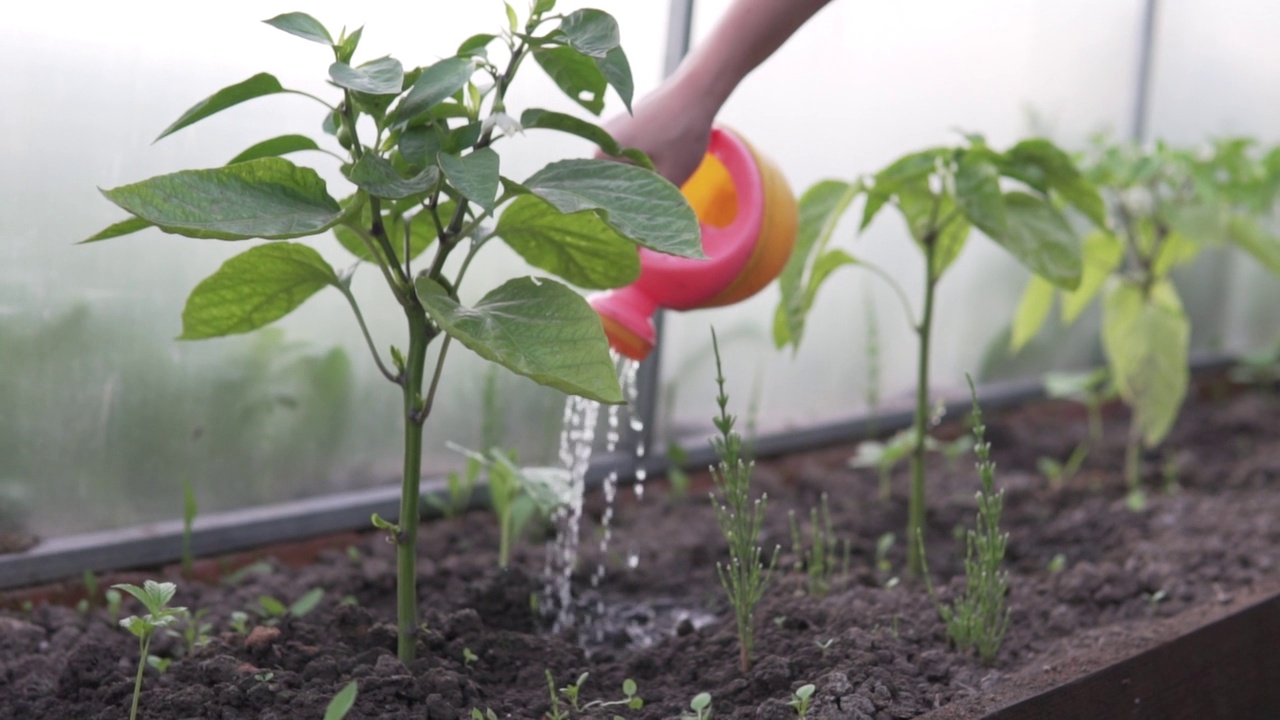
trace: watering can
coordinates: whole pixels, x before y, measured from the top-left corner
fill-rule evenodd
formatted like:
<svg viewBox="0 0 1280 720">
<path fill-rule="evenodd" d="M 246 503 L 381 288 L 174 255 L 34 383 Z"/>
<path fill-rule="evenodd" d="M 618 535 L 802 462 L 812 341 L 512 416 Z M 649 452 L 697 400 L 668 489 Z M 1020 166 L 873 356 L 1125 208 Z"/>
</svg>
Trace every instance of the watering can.
<svg viewBox="0 0 1280 720">
<path fill-rule="evenodd" d="M 705 259 L 682 258 L 640 247 L 641 274 L 632 285 L 591 296 L 588 301 L 600 316 L 611 346 L 623 356 L 642 361 L 657 341 L 653 317 L 658 309 L 688 310 L 728 305 L 750 297 L 777 277 L 790 257 L 798 227 L 797 202 L 783 175 L 773 163 L 755 151 L 740 135 L 718 126 L 712 130 L 707 152 L 697 169 L 680 189 L 699 220 Z"/>
</svg>

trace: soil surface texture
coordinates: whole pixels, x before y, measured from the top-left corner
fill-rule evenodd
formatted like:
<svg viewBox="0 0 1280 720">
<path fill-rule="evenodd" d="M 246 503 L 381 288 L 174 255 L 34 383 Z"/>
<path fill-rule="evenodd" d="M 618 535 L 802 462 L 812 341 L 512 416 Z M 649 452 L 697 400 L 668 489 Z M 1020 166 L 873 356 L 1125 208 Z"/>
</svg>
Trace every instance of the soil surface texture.
<svg viewBox="0 0 1280 720">
<path fill-rule="evenodd" d="M 943 624 L 921 581 L 904 571 L 907 467 L 894 470 L 891 498 L 881 501 L 876 471 L 848 468 L 854 445 L 758 462 L 753 482 L 769 495 L 763 545 L 781 545 L 777 568 L 758 611 L 754 663 L 741 672 L 735 624 L 715 571 L 728 554 L 707 498 L 709 478 L 695 474 L 687 493 L 674 497 L 665 483 L 652 482 L 641 499 L 620 488 L 607 554 L 599 553 L 601 497 L 588 498 L 575 586 L 579 620 L 574 628 L 552 632 L 538 611 L 546 609 L 544 529 L 518 543 L 510 571 L 496 570 L 497 533 L 492 516 L 478 512 L 423 526 L 418 581 L 423 620 L 416 661 L 406 667 L 395 659 L 394 548 L 377 532 L 351 536 L 301 568 L 268 558 L 211 582 L 183 579 L 175 568 L 99 577 L 100 587 L 152 578 L 179 583 L 174 603 L 198 611 L 208 641 L 191 648 L 184 637 L 158 637 L 151 650 L 168 669 L 147 668 L 141 700 L 140 718 L 234 720 L 320 719 L 331 697 L 353 679 L 360 694 L 347 719 L 453 720 L 491 709 L 497 718 L 540 720 L 553 712 L 547 674 L 562 688 L 586 673 L 576 710 L 563 694 L 557 701 L 561 718 L 680 719 L 697 693 L 710 692 L 715 720 L 795 718 L 791 693 L 806 684 L 816 685 L 807 718 L 863 720 L 975 717 L 1155 644 L 1280 588 L 1280 393 L 1203 382 L 1165 444 L 1141 459 L 1147 506 L 1130 509 L 1122 473 L 1128 413 L 1120 406 L 1105 407 L 1103 439 L 1091 447 L 1078 473 L 1052 486 L 1036 469 L 1041 457 L 1064 462 L 1088 436 L 1083 407 L 1060 400 L 987 415 L 987 434 L 1005 497 L 1011 621 L 1005 642 L 991 665 L 949 648 Z M 140 647 L 98 600 L 86 609 L 43 601 L 26 607 L 11 593 L 0 610 L 0 719 L 118 720 L 127 716 Z M 927 542 L 930 571 L 941 600 L 953 599 L 963 587 L 963 532 L 974 525 L 978 479 L 971 454 L 953 461 L 935 456 L 930 467 Z M 787 512 L 795 510 L 807 538 L 809 512 L 828 494 L 832 531 L 849 546 L 847 571 L 838 567 L 826 596 L 812 596 L 795 564 Z M 318 606 L 301 617 L 264 618 L 260 597 L 291 603 L 315 588 L 324 591 Z M 631 709 L 621 702 L 625 679 L 634 680 L 645 706 Z M 937 431 L 952 438 L 965 431 L 956 417 Z M 591 580 L 603 560 L 607 571 L 596 588 Z M 123 614 L 143 611 L 126 596 Z M 232 612 L 248 614 L 237 632 Z"/>
</svg>

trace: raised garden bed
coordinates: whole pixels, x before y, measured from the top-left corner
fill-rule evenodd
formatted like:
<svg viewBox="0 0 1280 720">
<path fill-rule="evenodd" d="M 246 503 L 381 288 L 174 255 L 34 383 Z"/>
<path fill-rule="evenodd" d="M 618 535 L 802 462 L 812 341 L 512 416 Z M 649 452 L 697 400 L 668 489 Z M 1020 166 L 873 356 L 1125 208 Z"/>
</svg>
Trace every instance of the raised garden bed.
<svg viewBox="0 0 1280 720">
<path fill-rule="evenodd" d="M 1127 424 L 1122 408 L 1108 408 L 1104 443 L 1092 450 L 1080 473 L 1055 490 L 1034 470 L 1039 457 L 1065 458 L 1086 433 L 1082 410 L 1058 401 L 989 414 L 989 435 L 1006 499 L 1013 623 L 993 667 L 947 649 L 942 624 L 919 582 L 889 580 L 902 572 L 905 505 L 901 473 L 891 502 L 880 502 L 875 472 L 848 470 L 851 445 L 760 462 L 755 478 L 770 496 L 766 541 L 784 546 L 779 569 L 760 609 L 756 664 L 745 677 L 738 671 L 735 633 L 713 566 L 726 553 L 705 496 L 706 478 L 694 476 L 690 494 L 674 499 L 662 485 L 649 488 L 641 502 L 621 491 L 604 580 L 593 590 L 601 498 L 589 499 L 577 590 L 586 618 L 575 632 L 549 633 L 535 619 L 530 602 L 543 591 L 541 545 L 521 544 L 510 572 L 495 571 L 496 532 L 491 517 L 480 513 L 424 526 L 419 584 L 427 631 L 410 668 L 395 661 L 393 547 L 371 532 L 299 569 L 277 563 L 228 583 L 184 582 L 174 570 L 163 573 L 180 584 L 176 603 L 204 611 L 214 630 L 211 642 L 145 679 L 141 718 L 320 718 L 330 697 L 351 679 L 359 680 L 359 698 L 348 718 L 459 718 L 490 707 L 500 717 L 540 719 L 549 707 L 546 670 L 563 686 L 587 671 L 583 700 L 620 700 L 623 679 L 634 678 L 647 705 L 571 717 L 673 718 L 700 692 L 711 692 L 715 718 L 789 718 L 789 693 L 806 683 L 816 684 L 812 718 L 1280 717 L 1276 644 L 1280 582 L 1280 394 L 1208 380 L 1189 404 L 1161 454 L 1145 459 L 1149 505 L 1141 513 L 1127 509 L 1121 473 Z M 87 615 L 57 604 L 22 610 L 20 594 L 9 595 L 0 618 L 0 718 L 120 718 L 129 704 L 138 645 L 96 606 Z M 931 569 L 944 597 L 959 588 L 956 528 L 972 525 L 976 476 L 967 458 L 950 467 L 939 459 L 931 480 L 927 543 Z M 790 569 L 788 509 L 803 517 L 828 492 L 835 533 L 851 541 L 850 569 L 825 599 L 806 596 L 803 577 Z M 230 613 L 252 609 L 265 594 L 289 603 L 317 586 L 326 594 L 315 611 L 246 636 L 228 630 Z M 897 532 L 887 572 L 876 567 L 877 539 Z M 168 638 L 152 648 L 162 658 L 180 654 L 182 642 Z M 109 578 L 136 582 L 159 572 Z"/>
</svg>

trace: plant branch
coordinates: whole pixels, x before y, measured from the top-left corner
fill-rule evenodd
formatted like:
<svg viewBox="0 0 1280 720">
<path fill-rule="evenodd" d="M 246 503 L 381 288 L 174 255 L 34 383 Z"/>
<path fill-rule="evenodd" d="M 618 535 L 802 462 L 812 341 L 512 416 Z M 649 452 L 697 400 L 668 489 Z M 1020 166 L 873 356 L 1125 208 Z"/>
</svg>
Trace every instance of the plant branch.
<svg viewBox="0 0 1280 720">
<path fill-rule="evenodd" d="M 403 378 L 398 375 L 391 373 L 384 363 L 377 350 L 358 304 L 349 288 L 340 284 L 339 289 L 348 302 L 354 313 L 369 349 L 378 368 L 385 378 L 395 384 L 402 384 Z"/>
<path fill-rule="evenodd" d="M 440 349 L 430 385 L 422 406 L 415 420 L 419 423 L 424 423 L 429 416 L 434 404 L 436 394 L 447 352 L 451 344 L 452 336 L 446 334 Z"/>
<path fill-rule="evenodd" d="M 375 246 L 374 238 L 359 224 L 349 223 L 343 226 L 355 233 L 374 260 L 374 264 L 378 266 L 390 288 L 398 301 L 403 305 L 406 297 L 402 287 L 391 274 L 388 264 Z"/>
<path fill-rule="evenodd" d="M 313 100 L 328 108 L 331 112 L 338 109 L 323 99 L 308 92 L 290 89 L 284 89 L 283 92 L 302 96 Z"/>
<path fill-rule="evenodd" d="M 903 308 L 904 313 L 910 326 L 918 333 L 921 329 L 915 318 L 910 303 L 905 291 L 895 278 L 877 265 L 870 263 L 859 261 L 860 265 L 880 278 L 893 290 Z"/>
</svg>

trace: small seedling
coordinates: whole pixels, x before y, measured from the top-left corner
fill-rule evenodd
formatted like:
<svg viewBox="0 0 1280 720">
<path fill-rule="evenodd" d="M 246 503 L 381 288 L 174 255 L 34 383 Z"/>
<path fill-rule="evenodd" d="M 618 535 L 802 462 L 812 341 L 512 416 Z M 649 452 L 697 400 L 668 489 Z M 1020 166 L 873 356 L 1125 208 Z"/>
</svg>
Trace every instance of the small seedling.
<svg viewBox="0 0 1280 720">
<path fill-rule="evenodd" d="M 822 659 L 825 660 L 828 652 L 835 642 L 835 638 L 830 638 L 825 641 L 815 641 L 815 645 L 819 648 Z"/>
<path fill-rule="evenodd" d="M 327 705 L 323 720 L 343 720 L 354 706 L 358 693 L 358 686 L 357 681 L 353 680 L 343 687 L 331 700 Z"/>
<path fill-rule="evenodd" d="M 806 573 L 806 587 L 810 596 L 822 598 L 830 591 L 837 569 L 837 553 L 838 543 L 832 530 L 827 493 L 822 493 L 819 506 L 811 509 L 809 543 L 804 542 L 793 510 L 788 514 L 792 541 L 792 552 L 795 558 L 795 570 Z M 851 546 L 847 539 L 844 543 L 844 566 L 846 570 Z"/>
<path fill-rule="evenodd" d="M 469 648 L 465 647 L 463 649 L 463 658 L 464 666 L 468 668 L 476 661 L 480 658 Z"/>
<path fill-rule="evenodd" d="M 156 630 L 171 625 L 185 612 L 185 608 L 167 606 L 177 589 L 175 583 L 159 583 L 147 579 L 142 587 L 129 584 L 117 584 L 112 587 L 130 594 L 141 602 L 148 612 L 141 616 L 130 616 L 119 621 L 120 625 L 139 638 L 140 654 L 130 713 L 130 720 L 136 720 L 144 670 L 148 661 L 150 645 Z"/>
<path fill-rule="evenodd" d="M 595 708 L 615 707 L 624 705 L 631 709 L 641 709 L 644 705 L 643 699 L 637 695 L 638 688 L 634 680 L 629 678 L 624 681 L 622 687 L 623 696 L 621 700 L 611 701 L 595 700 L 583 703 L 581 699 L 582 686 L 589 677 L 589 673 L 583 672 L 575 682 L 560 689 L 560 693 L 568 702 L 574 712 L 582 712 Z M 558 713 L 558 703 L 553 701 L 553 711 Z M 548 669 L 548 680 L 554 685 L 552 677 Z M 563 717 L 568 717 L 567 711 Z"/>
<path fill-rule="evenodd" d="M 989 663 L 993 661 L 1008 628 L 1010 612 L 1004 605 L 1009 586 L 1008 573 L 1002 568 L 1009 535 L 1000 531 L 999 522 L 1003 506 L 1004 491 L 995 492 L 994 487 L 995 464 L 990 460 L 990 444 L 986 442 L 981 410 L 973 383 L 969 378 L 973 409 L 973 428 L 977 441 L 975 450 L 982 488 L 976 495 L 978 506 L 977 529 L 966 532 L 965 591 L 950 606 L 939 602 L 926 570 L 926 586 L 952 641 L 962 653 L 976 649 L 983 662 Z"/>
<path fill-rule="evenodd" d="M 270 562 L 263 560 L 260 560 L 245 566 L 225 575 L 221 581 L 223 585 L 232 586 L 238 585 L 246 579 L 252 576 L 259 575 L 267 575 L 274 572 L 274 568 Z"/>
<path fill-rule="evenodd" d="M 338 605 L 339 607 L 352 606 L 358 606 L 360 601 L 353 595 L 348 594 L 344 596 L 339 600 Z"/>
<path fill-rule="evenodd" d="M 710 694 L 705 691 L 694 696 L 690 703 L 690 711 L 684 712 L 681 716 L 681 720 L 710 720 L 712 716 L 712 698 Z"/>
<path fill-rule="evenodd" d="M 249 625 L 250 619 L 248 613 L 241 611 L 233 611 L 229 617 L 228 623 L 231 630 L 237 634 L 246 635 L 249 631 Z"/>
<path fill-rule="evenodd" d="M 674 441 L 667 445 L 667 455 L 669 462 L 667 473 L 667 479 L 670 487 L 669 496 L 672 500 L 678 500 L 683 498 L 687 495 L 690 483 L 690 477 L 683 469 L 684 464 L 688 462 L 688 451 Z"/>
<path fill-rule="evenodd" d="M 181 552 L 181 564 L 183 576 L 188 578 L 192 576 L 193 566 L 192 535 L 194 522 L 198 513 L 198 505 L 193 486 L 188 478 L 184 478 L 183 483 L 184 491 L 182 545 Z"/>
<path fill-rule="evenodd" d="M 482 463 L 469 459 L 463 472 L 452 471 L 448 474 L 446 480 L 446 491 L 444 495 L 434 494 L 428 495 L 424 498 L 427 503 L 437 509 L 445 518 L 454 518 L 466 511 L 470 505 L 474 489 L 478 482 Z"/>
<path fill-rule="evenodd" d="M 274 673 L 271 671 L 265 671 L 263 672 L 259 672 L 254 675 L 255 680 L 262 683 L 268 683 L 274 679 Z"/>
<path fill-rule="evenodd" d="M 104 593 L 104 597 L 106 604 L 106 609 L 109 621 L 114 625 L 118 622 L 120 615 L 120 610 L 122 602 L 122 596 L 119 590 L 112 588 L 108 588 Z"/>
<path fill-rule="evenodd" d="M 346 555 L 349 562 L 354 565 L 360 564 L 363 558 L 363 554 L 357 546 L 353 545 L 348 545 L 345 550 Z"/>
<path fill-rule="evenodd" d="M 763 494 L 753 502 L 750 496 L 750 480 L 753 464 L 742 456 L 742 438 L 733 429 L 735 418 L 727 412 L 728 398 L 717 339 L 713 328 L 712 332 L 713 348 L 716 361 L 719 414 L 713 421 L 720 434 L 711 441 L 720 463 L 710 471 L 721 498 L 711 497 L 717 521 L 728 544 L 730 557 L 728 564 L 717 563 L 717 573 L 735 614 L 740 647 L 739 666 L 744 675 L 750 668 L 755 631 L 754 613 L 772 573 L 779 552 L 776 547 L 769 562 L 765 562 L 762 549 L 757 543 L 763 523 L 768 496 Z"/>
<path fill-rule="evenodd" d="M 1037 459 L 1036 463 L 1038 471 L 1048 481 L 1050 488 L 1057 490 L 1066 482 L 1075 476 L 1088 454 L 1089 446 L 1081 442 L 1073 451 L 1064 463 L 1047 456 L 1043 456 Z"/>
<path fill-rule="evenodd" d="M 550 699 L 550 709 L 545 715 L 546 720 L 568 720 L 568 713 L 561 709 L 559 697 L 555 685 L 554 677 L 548 668 L 545 672 Z"/>
<path fill-rule="evenodd" d="M 483 714 L 478 708 L 472 708 L 470 715 L 471 720 L 499 720 L 497 715 L 491 708 L 486 708 Z"/>
<path fill-rule="evenodd" d="M 174 659 L 170 658 L 165 658 L 155 655 L 149 655 L 147 658 L 147 665 L 153 668 L 160 674 L 164 674 L 172 663 Z"/>
<path fill-rule="evenodd" d="M 799 718 L 804 719 L 807 715 L 813 695 L 816 689 L 815 685 L 811 684 L 806 684 L 794 691 L 788 705 L 795 709 Z"/>
<path fill-rule="evenodd" d="M 325 592 L 320 588 L 313 588 L 305 593 L 288 606 L 272 596 L 259 596 L 257 611 L 264 618 L 267 625 L 274 625 L 289 615 L 300 619 L 315 609 L 323 598 Z"/>
<path fill-rule="evenodd" d="M 195 650 L 208 644 L 212 640 L 211 633 L 213 628 L 212 624 L 201 621 L 207 613 L 207 609 L 201 609 L 191 613 L 184 613 L 184 624 L 181 632 L 171 629 L 166 631 L 170 636 L 181 638 L 184 642 L 187 655 L 193 654 Z"/>
<path fill-rule="evenodd" d="M 1056 574 L 1061 572 L 1067 567 L 1067 559 L 1065 555 L 1061 553 L 1058 553 L 1051 559 L 1047 567 L 1048 571 L 1052 574 Z"/>
</svg>

